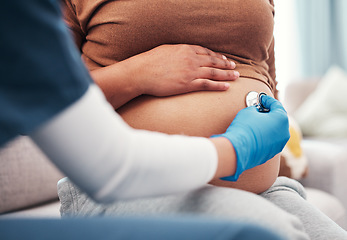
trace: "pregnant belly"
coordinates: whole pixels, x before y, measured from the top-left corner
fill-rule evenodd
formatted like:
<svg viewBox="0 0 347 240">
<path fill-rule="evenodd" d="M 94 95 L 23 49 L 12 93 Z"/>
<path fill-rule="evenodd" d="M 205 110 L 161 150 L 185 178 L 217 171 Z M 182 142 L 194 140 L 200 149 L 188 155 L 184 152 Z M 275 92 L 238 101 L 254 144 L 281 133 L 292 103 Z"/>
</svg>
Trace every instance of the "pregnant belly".
<svg viewBox="0 0 347 240">
<path fill-rule="evenodd" d="M 230 124 L 240 110 L 246 107 L 245 98 L 246 94 L 250 91 L 262 91 L 272 96 L 272 93 L 266 85 L 260 81 L 247 78 L 239 78 L 237 81 L 230 82 L 231 86 L 226 92 L 197 92 L 168 97 L 163 97 L 141 96 L 129 102 L 118 110 L 119 113 L 129 125 L 135 128 L 162 132 L 172 134 L 179 134 L 208 137 L 214 134 L 223 133 Z M 210 183 L 214 185 L 236 188 L 256 193 L 260 193 L 266 190 L 273 184 L 277 177 L 279 169 L 279 156 L 277 155 L 266 163 L 257 167 L 246 171 L 242 174 L 237 182 L 231 182 L 219 180 L 215 180 Z"/>
<path fill-rule="evenodd" d="M 250 91 L 262 91 L 272 95 L 270 89 L 263 83 L 254 79 L 244 78 L 240 78 L 236 81 L 230 82 L 231 86 L 226 92 L 197 92 L 174 96 L 166 97 L 140 96 L 118 109 L 118 112 L 128 124 L 135 128 L 157 131 L 172 134 L 179 134 L 208 137 L 214 134 L 223 133 L 235 117 L 238 111 L 246 107 L 245 100 L 246 94 Z"/>
</svg>

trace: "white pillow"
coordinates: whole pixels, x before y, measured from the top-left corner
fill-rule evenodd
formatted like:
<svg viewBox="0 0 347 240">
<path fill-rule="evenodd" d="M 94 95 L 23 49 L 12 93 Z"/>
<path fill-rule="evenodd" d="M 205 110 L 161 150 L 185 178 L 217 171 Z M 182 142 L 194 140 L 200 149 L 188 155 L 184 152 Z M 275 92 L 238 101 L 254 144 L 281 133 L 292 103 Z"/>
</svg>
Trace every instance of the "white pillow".
<svg viewBox="0 0 347 240">
<path fill-rule="evenodd" d="M 343 70 L 335 66 L 330 68 L 313 93 L 308 96 L 307 98 L 294 114 L 294 117 L 297 121 L 302 131 L 304 136 L 333 137 L 347 137 L 347 74 Z"/>
</svg>

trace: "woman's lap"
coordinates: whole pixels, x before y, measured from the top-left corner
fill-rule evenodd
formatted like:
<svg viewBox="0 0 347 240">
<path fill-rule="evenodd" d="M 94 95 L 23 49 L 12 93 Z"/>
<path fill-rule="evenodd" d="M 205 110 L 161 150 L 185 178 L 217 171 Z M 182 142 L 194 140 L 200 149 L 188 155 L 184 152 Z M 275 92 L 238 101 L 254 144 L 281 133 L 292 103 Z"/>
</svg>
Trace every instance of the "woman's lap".
<svg viewBox="0 0 347 240">
<path fill-rule="evenodd" d="M 304 233 L 304 229 L 299 219 L 276 206 L 262 197 L 245 191 L 235 189 L 218 187 L 207 185 L 197 190 L 186 193 L 182 193 L 169 196 L 143 199 L 128 201 L 121 201 L 108 205 L 97 204 L 67 180 L 59 182 L 58 187 L 59 196 L 62 204 L 61 209 L 62 216 L 130 216 L 180 216 L 184 215 L 195 216 L 206 216 L 210 218 L 227 219 L 260 225 L 271 229 L 290 239 L 307 239 Z M 293 198 L 301 198 L 298 194 Z"/>
<path fill-rule="evenodd" d="M 298 217 L 302 222 L 306 232 L 307 232 L 311 239 L 347 239 L 347 232 L 344 230 L 322 212 L 305 200 L 306 194 L 303 186 L 298 182 L 294 180 L 283 177 L 279 177 L 273 186 L 260 195 L 287 212 Z"/>
</svg>

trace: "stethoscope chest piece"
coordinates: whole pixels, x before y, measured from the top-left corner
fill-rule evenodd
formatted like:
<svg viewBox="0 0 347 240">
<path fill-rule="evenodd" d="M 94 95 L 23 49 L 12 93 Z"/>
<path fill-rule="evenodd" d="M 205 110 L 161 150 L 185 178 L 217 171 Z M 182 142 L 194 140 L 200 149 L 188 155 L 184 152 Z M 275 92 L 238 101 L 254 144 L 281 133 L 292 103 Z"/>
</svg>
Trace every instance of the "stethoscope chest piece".
<svg viewBox="0 0 347 240">
<path fill-rule="evenodd" d="M 265 108 L 262 103 L 261 101 L 261 97 L 264 95 L 268 95 L 266 93 L 262 92 L 259 93 L 254 91 L 250 91 L 246 96 L 246 103 L 247 107 L 253 106 L 257 107 L 258 111 L 261 112 L 269 112 L 269 109 Z"/>
</svg>

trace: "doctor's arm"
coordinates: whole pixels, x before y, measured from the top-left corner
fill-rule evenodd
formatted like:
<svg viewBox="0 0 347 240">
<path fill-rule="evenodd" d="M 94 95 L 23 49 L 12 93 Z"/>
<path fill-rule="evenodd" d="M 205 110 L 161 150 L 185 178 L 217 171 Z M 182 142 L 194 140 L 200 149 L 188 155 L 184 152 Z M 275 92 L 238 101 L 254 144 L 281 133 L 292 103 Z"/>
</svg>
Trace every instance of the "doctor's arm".
<svg viewBox="0 0 347 240">
<path fill-rule="evenodd" d="M 74 182 L 97 201 L 109 202 L 120 199 L 165 195 L 195 189 L 216 178 L 225 177 L 229 180 L 236 180 L 242 172 L 265 162 L 281 151 L 289 136 L 285 129 L 287 122 L 286 114 L 279 102 L 269 97 L 263 103 L 272 110 L 268 113 L 260 113 L 254 106 L 241 111 L 225 133 L 210 139 L 199 137 L 192 137 L 173 135 L 133 129 L 126 124 L 107 102 L 99 88 L 92 84 L 86 94 L 77 102 L 32 133 L 31 137 L 56 165 Z M 279 131 L 276 127 L 283 129 Z"/>
</svg>

